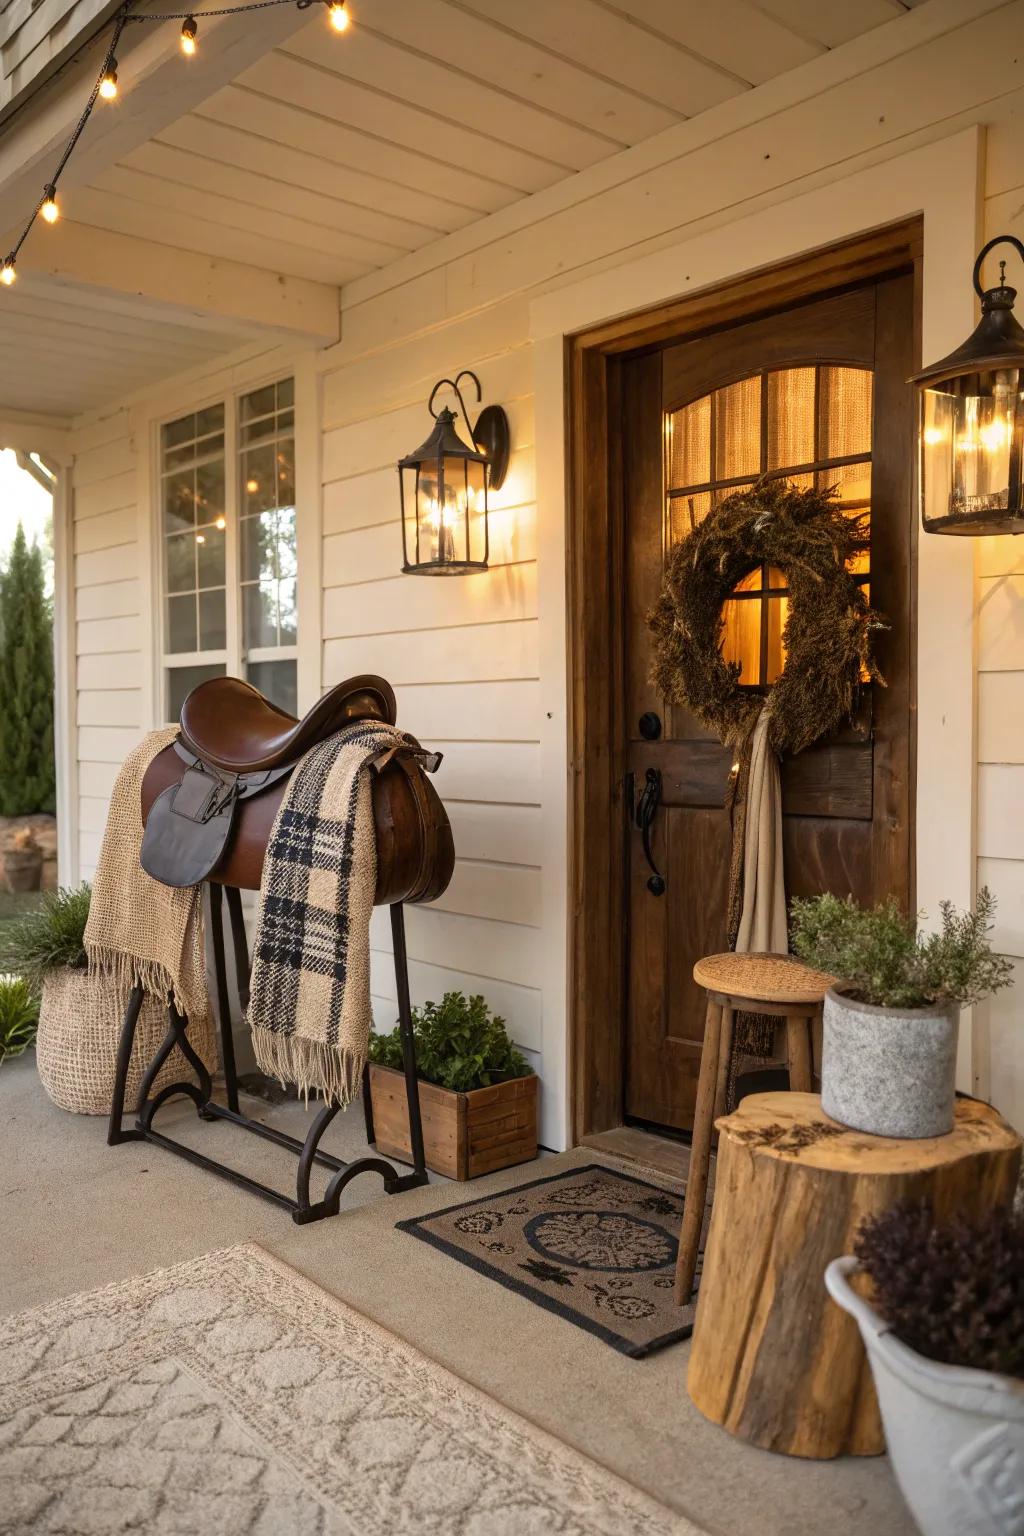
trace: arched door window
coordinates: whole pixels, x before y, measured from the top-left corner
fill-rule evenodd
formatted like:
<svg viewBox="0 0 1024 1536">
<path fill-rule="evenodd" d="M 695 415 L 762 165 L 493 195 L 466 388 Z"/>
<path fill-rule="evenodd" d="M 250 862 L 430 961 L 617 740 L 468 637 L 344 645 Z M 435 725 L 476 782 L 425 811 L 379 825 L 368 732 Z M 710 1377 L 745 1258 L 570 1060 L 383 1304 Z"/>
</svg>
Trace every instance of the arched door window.
<svg viewBox="0 0 1024 1536">
<path fill-rule="evenodd" d="M 763 371 L 740 380 L 666 413 L 667 534 L 672 544 L 698 525 L 719 500 L 766 474 L 783 476 L 798 486 L 837 486 L 841 505 L 851 513 L 870 509 L 873 375 L 870 369 L 823 364 Z M 741 663 L 740 684 L 763 689 L 777 678 L 785 662 L 782 635 L 788 611 L 788 591 L 781 571 L 759 564 L 739 582 L 724 607 L 723 656 Z M 867 554 L 857 562 L 855 573 L 868 592 L 869 562 Z"/>
</svg>

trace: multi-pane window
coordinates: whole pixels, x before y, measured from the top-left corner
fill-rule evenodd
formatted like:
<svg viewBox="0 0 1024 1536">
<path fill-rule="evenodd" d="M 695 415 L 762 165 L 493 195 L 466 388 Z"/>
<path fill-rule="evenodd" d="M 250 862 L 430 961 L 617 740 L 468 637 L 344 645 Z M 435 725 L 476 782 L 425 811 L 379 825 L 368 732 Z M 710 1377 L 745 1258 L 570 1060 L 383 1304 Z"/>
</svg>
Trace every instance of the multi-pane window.
<svg viewBox="0 0 1024 1536">
<path fill-rule="evenodd" d="M 837 486 L 840 505 L 853 515 L 870 509 L 873 375 L 869 369 L 821 365 L 764 371 L 717 390 L 666 414 L 667 535 L 671 544 L 698 525 L 718 501 L 734 491 L 748 488 L 763 474 L 783 476 L 798 487 Z M 723 656 L 741 664 L 740 684 L 764 688 L 776 679 L 786 662 L 782 636 L 788 612 L 788 591 L 783 573 L 765 564 L 753 566 L 724 604 Z M 870 564 L 866 554 L 858 560 L 854 571 L 867 592 Z"/>
<path fill-rule="evenodd" d="M 284 709 L 295 713 L 297 664 L 294 409 L 293 383 L 290 378 L 176 419 L 161 428 L 160 466 L 164 607 L 164 718 L 176 720 L 184 697 L 199 682 L 228 673 L 246 677 Z"/>
<path fill-rule="evenodd" d="M 239 456 L 242 634 L 249 680 L 289 711 L 295 713 L 295 648 L 297 641 L 296 587 L 297 583 L 294 426 L 294 385 L 290 378 L 241 397 L 239 421 Z"/>
</svg>

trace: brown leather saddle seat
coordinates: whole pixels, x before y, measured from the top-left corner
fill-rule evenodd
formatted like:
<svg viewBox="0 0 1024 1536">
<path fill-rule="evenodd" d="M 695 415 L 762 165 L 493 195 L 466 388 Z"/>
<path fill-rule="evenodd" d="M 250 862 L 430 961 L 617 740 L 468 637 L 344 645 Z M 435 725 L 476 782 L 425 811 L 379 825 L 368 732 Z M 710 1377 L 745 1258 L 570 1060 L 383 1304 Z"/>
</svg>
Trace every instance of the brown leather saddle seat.
<svg viewBox="0 0 1024 1536">
<path fill-rule="evenodd" d="M 179 738 L 153 758 L 142 784 L 143 868 L 166 884 L 183 887 L 205 880 L 242 889 L 258 889 L 267 844 L 291 771 L 304 754 L 348 724 L 365 719 L 395 724 L 396 702 L 392 686 L 376 675 L 360 675 L 333 687 L 300 721 L 274 705 L 252 686 L 238 678 L 216 678 L 199 685 L 186 698 L 181 713 Z M 377 851 L 376 904 L 431 901 L 447 888 L 454 866 L 454 850 L 448 816 L 424 769 L 437 767 L 440 756 L 400 748 L 385 766 L 374 772 L 372 789 Z"/>
<path fill-rule="evenodd" d="M 397 715 L 394 691 L 383 678 L 362 674 L 332 688 L 299 720 L 276 706 L 248 682 L 230 676 L 211 679 L 192 690 L 182 705 L 180 723 L 182 744 L 208 765 L 235 774 L 257 772 L 295 763 L 305 752 L 353 721 L 376 718 L 394 725 Z"/>
</svg>

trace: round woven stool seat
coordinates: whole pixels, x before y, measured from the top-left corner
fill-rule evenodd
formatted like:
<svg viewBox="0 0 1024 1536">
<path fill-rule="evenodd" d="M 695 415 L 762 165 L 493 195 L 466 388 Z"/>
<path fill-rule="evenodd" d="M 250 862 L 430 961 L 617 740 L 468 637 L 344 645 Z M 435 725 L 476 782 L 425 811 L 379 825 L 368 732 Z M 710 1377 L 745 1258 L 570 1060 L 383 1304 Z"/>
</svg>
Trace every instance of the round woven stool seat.
<svg viewBox="0 0 1024 1536">
<path fill-rule="evenodd" d="M 784 954 L 726 952 L 700 958 L 693 968 L 694 981 L 707 993 L 707 1011 L 701 1053 L 685 1203 L 677 1258 L 675 1300 L 681 1306 L 691 1299 L 705 1209 L 714 1124 L 727 1109 L 736 1013 L 764 1014 L 779 1020 L 784 1037 L 791 1089 L 808 1093 L 814 1088 L 813 1031 L 820 1018 L 824 996 L 836 979 Z"/>
<path fill-rule="evenodd" d="M 835 977 L 811 968 L 788 956 L 771 953 L 737 953 L 729 952 L 703 957 L 695 964 L 693 974 L 698 985 L 705 990 L 748 1002 L 815 1005 L 822 1002 L 827 991 L 835 982 Z"/>
</svg>

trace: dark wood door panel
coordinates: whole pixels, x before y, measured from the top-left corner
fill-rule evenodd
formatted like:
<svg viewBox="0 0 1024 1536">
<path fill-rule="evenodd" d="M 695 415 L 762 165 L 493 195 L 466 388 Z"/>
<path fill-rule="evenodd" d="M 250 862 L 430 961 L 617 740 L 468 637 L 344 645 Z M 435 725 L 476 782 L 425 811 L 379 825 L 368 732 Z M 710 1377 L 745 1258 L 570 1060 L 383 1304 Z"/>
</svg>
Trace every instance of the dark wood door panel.
<svg viewBox="0 0 1024 1536">
<path fill-rule="evenodd" d="M 781 766 L 787 895 L 806 896 L 828 889 L 871 903 L 892 892 L 908 902 L 911 890 L 912 658 L 912 398 L 904 381 L 913 370 L 912 280 L 909 275 L 877 282 L 623 362 L 621 419 L 624 627 L 620 760 L 640 791 L 651 768 L 660 774 L 661 800 L 651 828 L 652 854 L 666 882 L 664 895 L 651 895 L 639 830 L 628 832 L 625 1111 L 630 1117 L 685 1129 L 692 1123 L 705 1000 L 691 977 L 695 959 L 725 947 L 731 832 L 725 801 L 733 757 L 686 709 L 659 698 L 650 682 L 651 642 L 645 619 L 660 591 L 670 527 L 664 463 L 664 413 L 731 383 L 790 366 L 825 365 L 872 369 L 874 383 L 871 425 L 871 602 L 887 614 L 889 629 L 879 637 L 878 651 L 888 687 L 867 689 L 855 720 Z M 639 721 L 647 711 L 659 715 L 663 732 L 653 741 L 641 736 Z M 816 456 L 821 428 L 817 388 L 813 407 Z M 762 383 L 762 458 L 767 382 Z"/>
<path fill-rule="evenodd" d="M 781 777 L 784 814 L 802 816 L 872 820 L 874 753 L 870 739 L 849 743 L 829 743 L 813 747 L 783 763 Z M 628 760 L 637 785 L 642 788 L 648 768 L 661 772 L 661 807 L 723 807 L 734 753 L 714 740 L 631 742 Z"/>
<path fill-rule="evenodd" d="M 646 886 L 646 870 L 635 860 L 631 875 L 631 964 L 644 978 L 644 984 L 631 988 L 625 1100 L 626 1114 L 667 1125 L 675 1124 L 680 1117 L 693 1119 L 705 1009 L 692 976 L 692 953 L 711 953 L 724 947 L 725 882 L 728 870 L 728 828 L 721 811 L 670 809 L 661 818 L 653 852 L 666 881 L 666 897 L 653 897 Z M 693 881 L 709 873 L 712 884 L 693 901 L 668 901 L 667 894 L 693 890 Z"/>
</svg>

